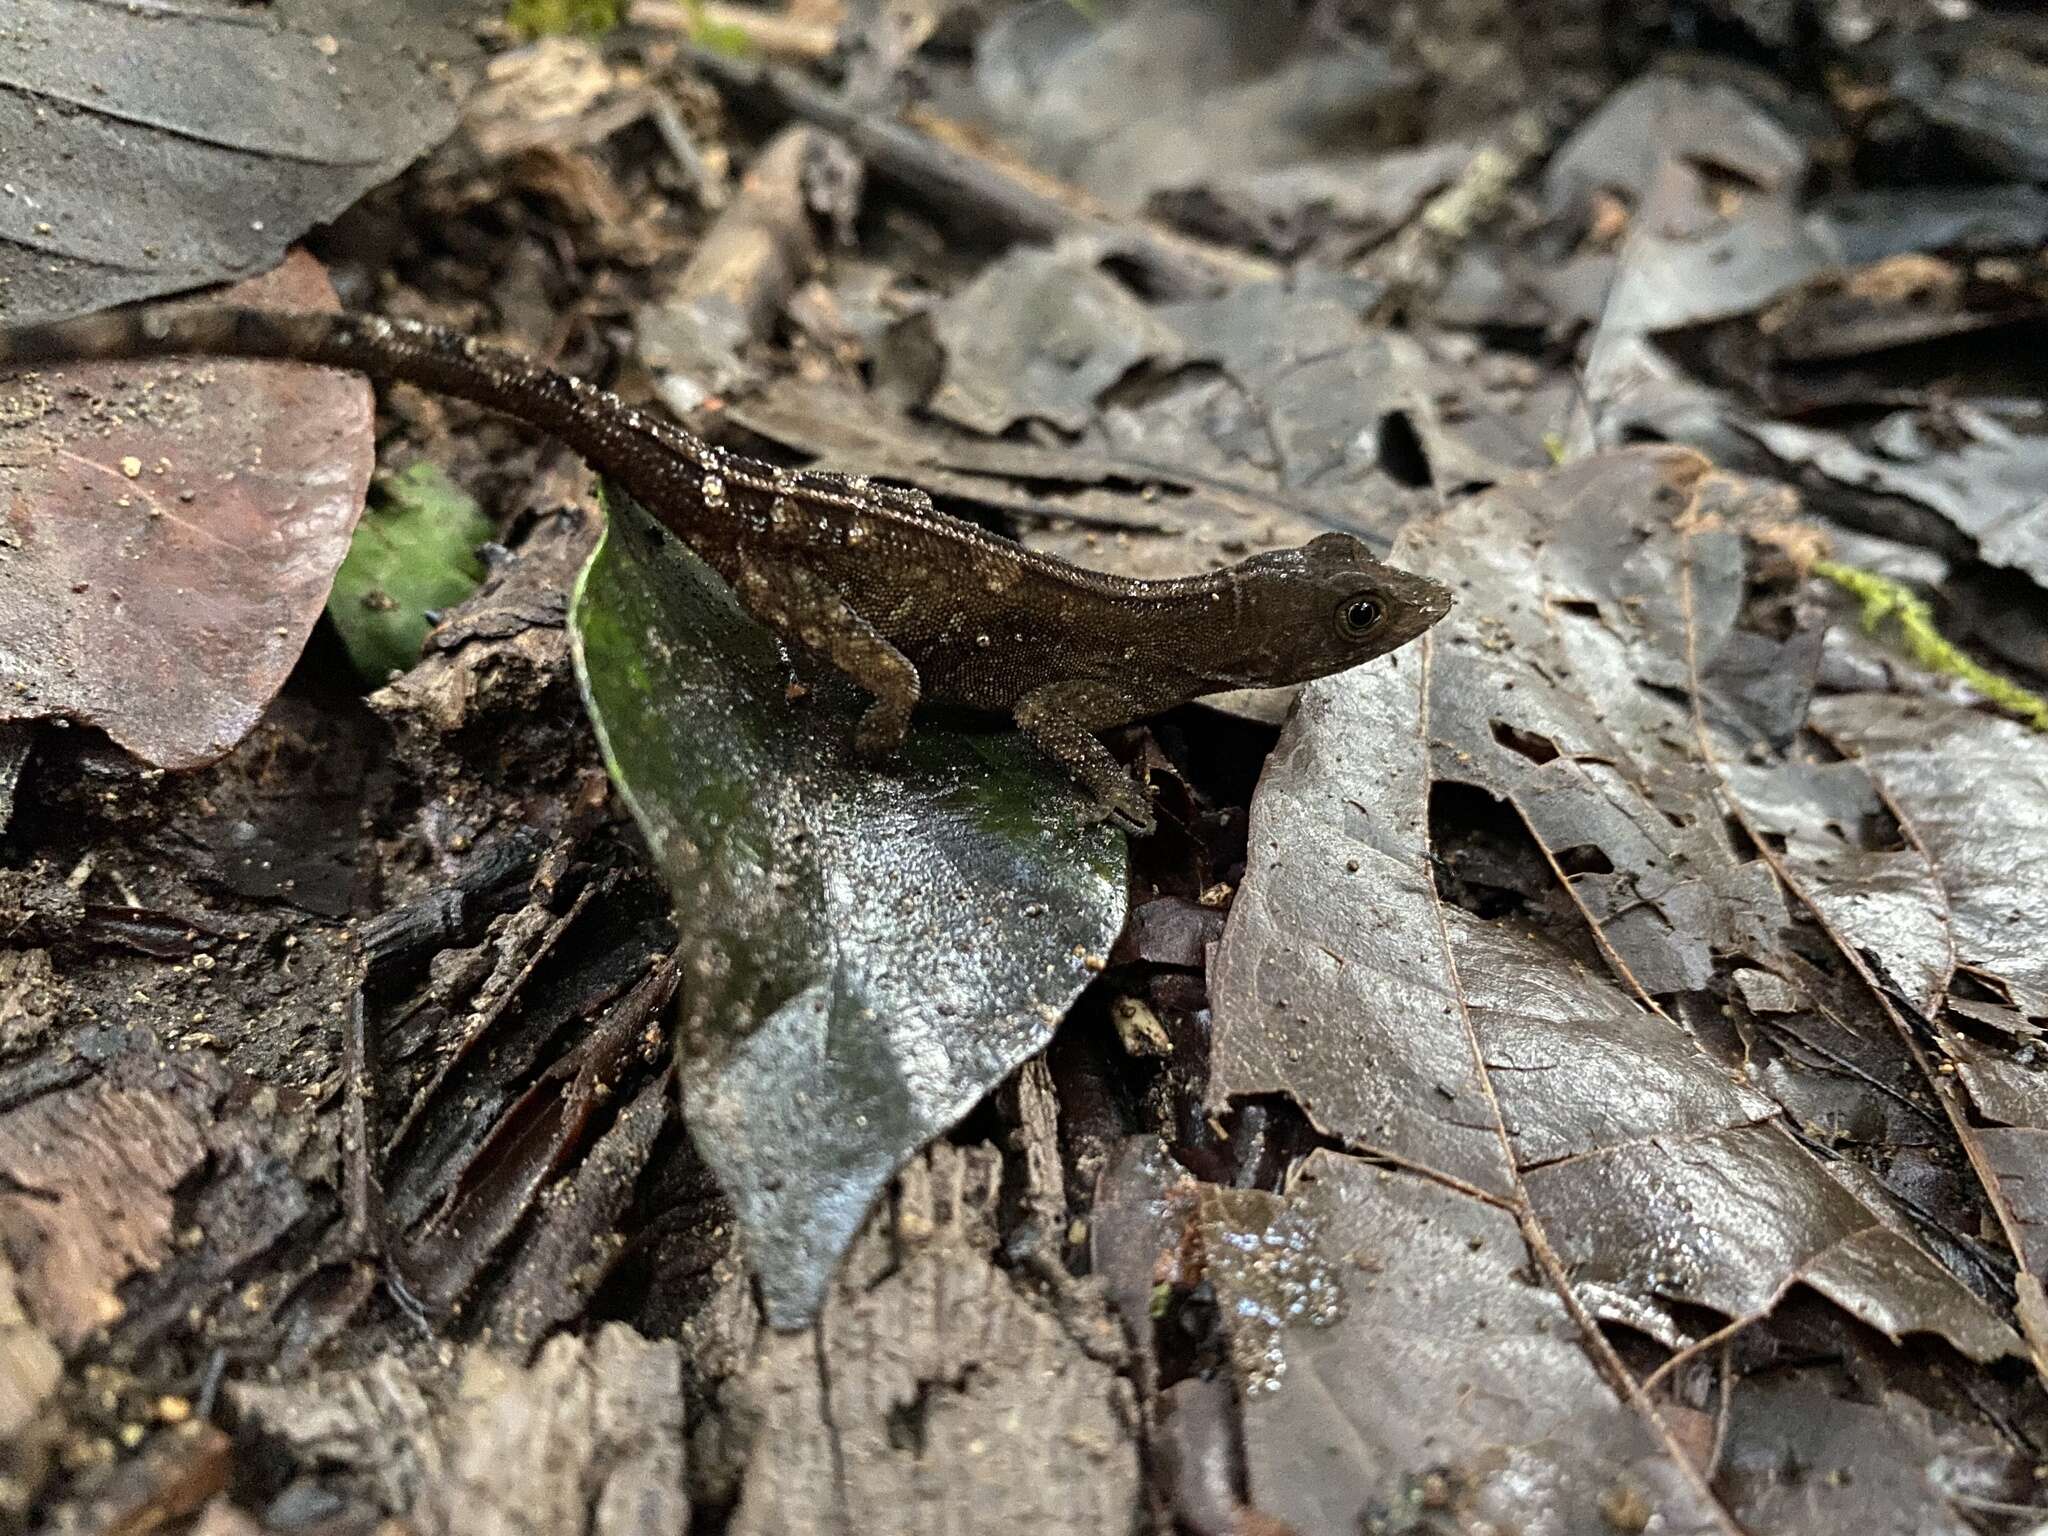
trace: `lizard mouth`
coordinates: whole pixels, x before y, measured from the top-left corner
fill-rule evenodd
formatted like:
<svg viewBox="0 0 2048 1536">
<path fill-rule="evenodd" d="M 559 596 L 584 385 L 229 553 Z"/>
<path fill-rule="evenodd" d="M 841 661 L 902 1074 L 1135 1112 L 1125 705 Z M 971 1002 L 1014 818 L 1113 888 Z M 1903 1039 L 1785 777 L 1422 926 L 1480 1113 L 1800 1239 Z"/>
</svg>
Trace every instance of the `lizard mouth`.
<svg viewBox="0 0 2048 1536">
<path fill-rule="evenodd" d="M 1377 654 L 1384 654 L 1420 636 L 1449 614 L 1455 603 L 1455 597 L 1448 586 L 1429 577 L 1401 570 L 1388 570 L 1385 584 L 1392 608 L 1387 626 L 1375 637 Z"/>
</svg>

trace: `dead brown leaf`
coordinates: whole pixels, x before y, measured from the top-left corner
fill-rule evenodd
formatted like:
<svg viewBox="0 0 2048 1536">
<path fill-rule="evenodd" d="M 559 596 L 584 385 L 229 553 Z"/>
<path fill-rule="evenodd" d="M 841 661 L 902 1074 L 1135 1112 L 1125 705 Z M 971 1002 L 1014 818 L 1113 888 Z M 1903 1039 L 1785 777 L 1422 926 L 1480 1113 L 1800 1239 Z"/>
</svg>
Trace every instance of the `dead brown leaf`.
<svg viewBox="0 0 2048 1536">
<path fill-rule="evenodd" d="M 64 718 L 90 724 L 156 767 L 189 768 L 222 757 L 250 730 L 290 671 L 320 614 L 362 508 L 374 459 L 370 387 L 356 376 L 274 364 L 170 361 L 49 368 L 0 380 L 0 463 L 9 466 L 0 512 L 0 719 Z M 335 308 L 335 297 L 319 264 L 303 254 L 219 296 L 225 301 L 298 309 Z"/>
</svg>

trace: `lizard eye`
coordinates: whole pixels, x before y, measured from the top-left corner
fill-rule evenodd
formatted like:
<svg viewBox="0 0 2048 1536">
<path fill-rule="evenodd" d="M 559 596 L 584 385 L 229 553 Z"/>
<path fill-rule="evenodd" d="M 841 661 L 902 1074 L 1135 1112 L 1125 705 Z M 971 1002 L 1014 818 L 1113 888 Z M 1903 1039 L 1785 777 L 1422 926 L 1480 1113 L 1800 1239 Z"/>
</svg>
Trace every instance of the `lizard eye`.
<svg viewBox="0 0 2048 1536">
<path fill-rule="evenodd" d="M 1378 603 L 1368 597 L 1350 597 L 1341 602 L 1337 612 L 1338 628 L 1347 639 L 1361 639 L 1377 627 L 1383 616 L 1383 610 Z"/>
</svg>

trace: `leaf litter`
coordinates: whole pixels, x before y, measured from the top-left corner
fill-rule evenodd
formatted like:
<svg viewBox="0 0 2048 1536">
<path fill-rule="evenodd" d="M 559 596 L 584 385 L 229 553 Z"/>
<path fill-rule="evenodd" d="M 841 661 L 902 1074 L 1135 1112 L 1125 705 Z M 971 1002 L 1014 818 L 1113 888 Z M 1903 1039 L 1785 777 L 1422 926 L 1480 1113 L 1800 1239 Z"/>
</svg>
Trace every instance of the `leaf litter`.
<svg viewBox="0 0 2048 1536">
<path fill-rule="evenodd" d="M 1997 345 L 2007 310 L 1977 267 L 1930 273 L 1931 315 L 1882 304 L 1880 272 L 1835 287 L 1815 267 L 1907 251 L 1806 188 L 1843 164 L 1809 152 L 1813 122 L 1741 69 L 1628 87 L 1552 165 L 1575 175 L 1464 240 L 1438 293 L 1377 248 L 1388 213 L 1457 183 L 1461 154 L 1436 139 L 1389 173 L 1389 204 L 1331 197 L 1361 147 L 1302 126 L 1410 135 L 1437 110 L 1389 47 L 1342 80 L 1208 14 L 1179 35 L 1204 86 L 1171 101 L 1136 89 L 1179 24 L 1173 4 L 1135 6 L 1093 29 L 1057 0 L 984 40 L 984 76 L 1008 66 L 1057 162 L 1159 217 L 1224 219 L 1356 269 L 1141 305 L 1112 244 L 996 259 L 1041 302 L 1074 274 L 1100 297 L 1041 333 L 972 335 L 969 307 L 868 273 L 790 301 L 800 364 L 728 418 L 795 422 L 796 447 L 876 471 L 876 444 L 1090 564 L 1159 570 L 1334 522 L 1400 541 L 1397 559 L 1468 581 L 1457 617 L 1426 646 L 1306 691 L 1244 827 L 1193 770 L 1171 859 L 1141 849 L 1142 910 L 1188 908 L 1187 933 L 1110 951 L 1114 903 L 1042 972 L 981 994 L 970 1030 L 950 1016 L 836 1054 L 859 1032 L 740 996 L 757 978 L 703 978 L 763 887 L 797 914 L 891 888 L 814 862 L 817 834 L 771 795 L 692 805 L 673 780 L 693 750 L 727 774 L 789 675 L 766 654 L 699 742 L 701 695 L 661 701 L 620 628 L 591 681 L 625 788 L 680 895 L 690 1116 L 731 1144 L 753 1257 L 774 1267 L 813 1218 L 825 1240 L 769 1281 L 770 1313 L 788 1321 L 825 1296 L 818 1333 L 765 1344 L 736 1384 L 756 1304 L 692 1236 L 650 1235 L 641 1326 L 678 1333 L 691 1392 L 728 1393 L 690 1442 L 694 1500 L 745 1530 L 803 1521 L 847 1498 L 909 1511 L 945 1466 L 975 1466 L 973 1403 L 1030 1404 L 987 1329 L 1033 1339 L 1028 1365 L 1081 1383 L 1082 1430 L 1181 1455 L 1172 1513 L 1198 1530 L 1278 1516 L 1302 1528 L 1995 1528 L 2037 1503 L 2042 1345 L 2038 944 L 2029 892 L 2039 741 L 1878 648 L 1790 550 L 1795 517 L 1959 586 L 1995 564 L 2014 593 L 2011 653 L 2027 654 L 2026 416 L 1994 398 L 1949 409 L 1914 348 Z M 609 1074 L 518 1089 L 554 1031 L 605 1006 L 588 998 L 496 1014 L 447 1088 L 491 1095 L 457 1127 L 462 1149 L 525 1140 L 509 1168 L 450 1195 L 433 1145 L 407 1145 L 394 1191 L 430 1233 L 479 1232 L 447 1265 L 457 1290 L 505 1251 L 528 1279 L 475 1314 L 535 1327 L 576 1316 L 593 1283 L 579 1260 L 628 1198 L 586 1162 L 566 1219 L 535 1195 L 606 1100 Z M 1590 384 L 1600 424 L 1709 446 L 1753 482 L 1676 449 L 1589 457 L 1540 478 L 1555 379 L 1427 322 L 1531 328 L 1595 317 L 1620 265 Z M 1936 80 L 1875 49 L 1880 89 L 2004 177 L 2023 174 L 2012 37 L 1936 29 Z M 891 1169 L 1044 1037 L 1018 1000 L 1068 1009 L 1095 954 L 1111 954 L 1111 1006 L 1082 997 L 1052 1057 L 1058 1127 L 1016 1112 L 1018 1181 L 994 1147 L 938 1145 L 909 1164 L 828 1285 L 829 1256 Z M 1064 1147 L 1073 1210 L 1147 1367 L 1121 1421 L 1085 1295 L 1058 1263 L 1058 1199 L 1038 1176 Z M 1937 209 L 1916 239 L 1992 257 L 2031 238 L 2025 197 Z M 659 1150 L 660 1079 L 643 1077 L 616 1127 L 659 1209 L 692 1175 Z M 1085 1205 L 1096 1152 L 1166 1140 L 1125 1200 Z M 1148 761 L 1181 760 L 1223 728 L 1201 715 L 1139 732 Z M 1225 124 L 1255 123 L 1289 92 L 1331 114 L 1271 123 L 1238 177 Z M 773 1432 L 707 1473 L 696 1452 L 765 1402 Z M 827 1174 L 786 1185 L 784 1133 L 885 1131 L 799 1154 Z M 716 835 L 775 879 L 719 885 L 698 858 Z M 1131 1514 L 1137 1451 L 1104 1457 L 1103 1509 Z M 932 362 L 985 431 L 930 420 Z M 431 847 L 472 833 L 452 794 L 421 820 Z M 1862 151 L 1900 128 L 1840 99 Z M 898 783 L 950 793 L 948 762 L 915 760 Z M 618 937 L 550 921 L 547 946 L 577 951 Z M 925 1116 L 858 1118 L 911 1084 Z M 620 902 L 602 883 L 567 900 L 590 923 Z M 600 1054 L 627 1051 L 631 1011 L 603 1016 Z M 660 990 L 619 964 L 595 997 Z M 798 718 L 834 740 L 836 703 L 811 698 Z M 543 1208 L 547 1242 L 518 1251 L 527 1200 Z M 1121 871 L 1100 867 L 1081 904 L 1108 903 Z M 1767 484 L 1805 467 L 1803 512 Z M 545 316 L 525 277 L 493 297 Z M 618 923 L 642 966 L 657 925 Z M 1261 527 L 1232 526 L 1254 497 L 1274 508 Z M 862 313 L 833 332 L 833 297 Z"/>
<path fill-rule="evenodd" d="M 7 194 L 0 198 L 0 318 L 21 323 L 258 274 L 276 263 L 310 227 L 332 218 L 437 143 L 457 122 L 459 82 L 477 59 L 471 28 L 489 7 L 470 1 L 422 8 L 386 0 L 288 0 L 254 13 L 178 0 L 151 6 L 106 6 L 87 0 L 12 0 L 0 32 L 0 135 L 9 145 Z"/>
<path fill-rule="evenodd" d="M 1456 505 L 1403 537 L 1397 554 L 1460 585 L 1460 605 L 1422 652 L 1307 688 L 1254 803 L 1250 858 L 1211 977 L 1218 1028 L 1211 1101 L 1285 1092 L 1344 1147 L 1520 1214 L 1555 1252 L 1587 1308 L 1684 1352 L 1702 1342 L 1696 1308 L 1734 1327 L 1764 1318 L 1796 1284 L 1814 1288 L 1889 1337 L 1932 1332 L 1977 1361 L 2025 1351 L 2002 1317 L 1922 1248 L 1898 1199 L 1870 1199 L 1840 1181 L 1766 1095 L 1735 1078 L 1670 1011 L 1691 996 L 1717 994 L 1732 961 L 1796 978 L 1805 968 L 1785 892 L 1756 850 L 1731 835 L 1713 775 L 1694 745 L 1687 666 L 1708 670 L 1733 633 L 1743 586 L 1743 545 L 1731 527 L 1696 529 L 1702 506 L 1740 497 L 1686 453 L 1668 451 L 1602 457 Z M 1430 805 L 1449 786 L 1480 790 L 1532 839 L 1581 928 L 1545 933 L 1444 905 Z M 1938 895 L 1924 868 L 1901 886 L 1891 910 L 1842 908 L 1854 930 L 1930 997 L 1944 981 Z M 1351 1499 L 1386 1498 L 1399 1462 L 1353 1458 Z M 1859 836 L 1874 794 L 1822 804 Z"/>
</svg>

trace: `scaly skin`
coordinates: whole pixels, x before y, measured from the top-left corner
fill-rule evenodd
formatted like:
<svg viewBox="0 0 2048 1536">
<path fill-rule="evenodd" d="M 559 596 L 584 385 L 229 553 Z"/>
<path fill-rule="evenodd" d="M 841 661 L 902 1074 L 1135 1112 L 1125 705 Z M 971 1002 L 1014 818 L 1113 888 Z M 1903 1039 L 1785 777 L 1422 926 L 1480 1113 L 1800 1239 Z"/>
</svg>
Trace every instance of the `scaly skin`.
<svg viewBox="0 0 2048 1536">
<path fill-rule="evenodd" d="M 729 453 L 633 409 L 615 395 L 442 327 L 359 314 L 146 308 L 0 332 L 0 367 L 183 355 L 282 360 L 347 369 L 472 401 L 560 439 L 717 569 L 753 617 L 823 658 L 873 697 L 856 733 L 861 752 L 882 757 L 900 745 L 917 704 L 938 703 L 1007 713 L 1133 831 L 1152 830 L 1148 797 L 1094 734 L 1217 690 L 1304 682 L 1377 657 L 1420 635 L 1449 610 L 1450 593 L 1437 582 L 1377 562 L 1357 539 L 1334 533 L 1203 576 L 1147 581 L 1094 572 L 1024 548 L 934 508 L 924 492 L 840 475 L 783 469 Z"/>
</svg>

